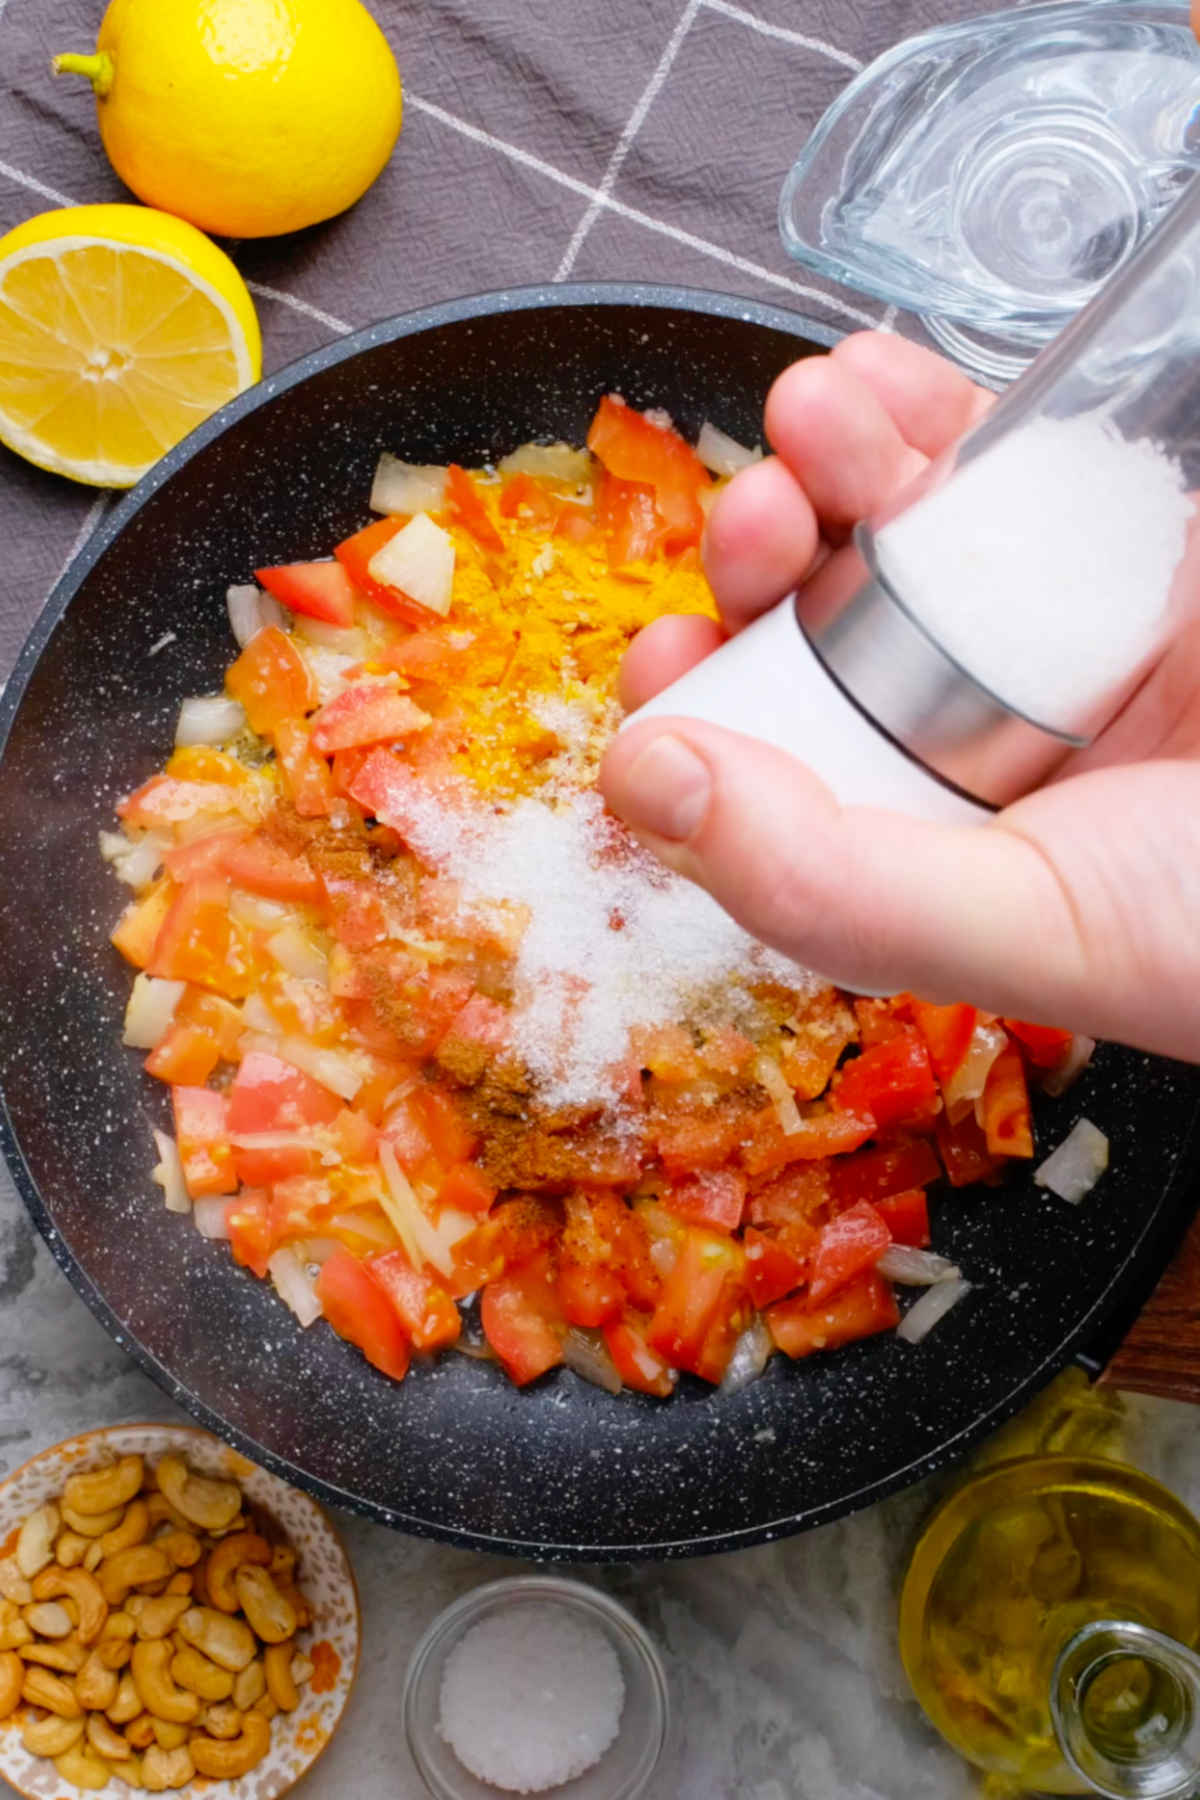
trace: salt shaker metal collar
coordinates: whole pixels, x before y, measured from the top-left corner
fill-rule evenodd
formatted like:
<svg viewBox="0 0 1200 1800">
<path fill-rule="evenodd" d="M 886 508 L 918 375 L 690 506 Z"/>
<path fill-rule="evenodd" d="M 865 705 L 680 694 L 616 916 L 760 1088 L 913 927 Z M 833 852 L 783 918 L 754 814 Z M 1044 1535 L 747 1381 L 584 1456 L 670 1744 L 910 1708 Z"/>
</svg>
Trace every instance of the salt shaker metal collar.
<svg viewBox="0 0 1200 1800">
<path fill-rule="evenodd" d="M 974 429 L 936 460 L 884 512 L 857 527 L 853 549 L 830 557 L 801 590 L 634 716 L 669 714 L 708 720 L 775 742 L 813 766 L 843 801 L 882 804 L 934 819 L 978 819 L 1042 784 L 1073 749 L 1091 742 L 1129 700 L 1190 616 L 1181 588 L 1194 506 L 1188 492 L 1200 482 L 1200 182 L 1197 178 L 1136 253 Z M 975 574 L 1001 599 L 989 616 L 970 604 L 972 581 L 963 576 L 961 618 L 930 599 L 953 578 L 943 547 L 987 496 L 1006 467 L 1031 484 L 1032 509 L 1004 518 Z M 1036 592 L 1053 549 L 1065 577 L 1093 539 L 1134 556 L 1138 606 L 1091 610 L 1087 591 Z M 1109 448 L 1113 459 L 1089 518 L 1078 500 Z M 1139 479 L 1154 481 L 1151 507 L 1138 512 Z"/>
</svg>

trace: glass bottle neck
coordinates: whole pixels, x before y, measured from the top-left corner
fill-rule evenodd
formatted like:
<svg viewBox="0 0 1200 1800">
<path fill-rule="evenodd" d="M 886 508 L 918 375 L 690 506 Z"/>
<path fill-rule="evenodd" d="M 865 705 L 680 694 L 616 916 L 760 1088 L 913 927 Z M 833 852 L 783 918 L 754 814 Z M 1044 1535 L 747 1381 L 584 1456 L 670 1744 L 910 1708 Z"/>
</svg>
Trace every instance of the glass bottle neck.
<svg viewBox="0 0 1200 1800">
<path fill-rule="evenodd" d="M 1051 1712 L 1063 1756 L 1089 1789 L 1113 1800 L 1194 1800 L 1200 1793 L 1200 1657 L 1170 1637 L 1135 1623 L 1101 1620 L 1085 1626 L 1068 1641 L 1057 1659 L 1051 1685 Z"/>
</svg>

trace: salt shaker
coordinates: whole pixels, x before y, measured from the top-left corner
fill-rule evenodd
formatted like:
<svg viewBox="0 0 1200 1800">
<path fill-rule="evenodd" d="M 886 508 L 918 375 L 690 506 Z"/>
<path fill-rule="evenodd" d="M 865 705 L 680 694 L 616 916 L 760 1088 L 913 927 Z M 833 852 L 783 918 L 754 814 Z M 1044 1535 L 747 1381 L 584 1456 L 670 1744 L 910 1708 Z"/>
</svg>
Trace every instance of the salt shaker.
<svg viewBox="0 0 1200 1800">
<path fill-rule="evenodd" d="M 976 426 L 878 514 L 857 527 L 852 546 L 831 556 L 802 588 L 634 715 L 666 714 L 710 721 L 779 745 L 815 768 L 843 802 L 880 805 L 930 819 L 975 822 L 1043 783 L 1073 749 L 1090 743 L 1129 701 L 1200 607 L 1200 552 L 1192 528 L 1200 479 L 1200 183 L 1197 178 L 1124 266 Z"/>
</svg>

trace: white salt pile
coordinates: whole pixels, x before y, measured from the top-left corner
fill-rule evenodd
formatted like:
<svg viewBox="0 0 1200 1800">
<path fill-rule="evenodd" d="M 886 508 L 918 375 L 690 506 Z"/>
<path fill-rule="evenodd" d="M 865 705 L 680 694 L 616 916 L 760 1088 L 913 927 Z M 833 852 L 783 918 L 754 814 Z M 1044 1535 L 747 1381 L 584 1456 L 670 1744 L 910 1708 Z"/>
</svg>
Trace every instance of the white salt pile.
<svg viewBox="0 0 1200 1800">
<path fill-rule="evenodd" d="M 1050 729 L 1071 732 L 1091 702 L 1138 668 L 1164 637 L 1172 578 L 1183 553 L 1193 509 L 1177 465 L 1152 443 L 1126 441 L 1104 418 L 1086 416 L 1070 419 L 1039 418 L 986 449 L 946 483 L 881 529 L 875 541 L 881 571 L 909 610 L 957 663 L 1008 705 Z"/>
<path fill-rule="evenodd" d="M 602 1629 L 547 1602 L 516 1603 L 474 1625 L 447 1656 L 441 1683 L 439 1731 L 464 1766 L 481 1781 L 510 1793 L 541 1793 L 567 1783 L 598 1763 L 618 1736 L 626 1690 L 617 1655 Z"/>
</svg>

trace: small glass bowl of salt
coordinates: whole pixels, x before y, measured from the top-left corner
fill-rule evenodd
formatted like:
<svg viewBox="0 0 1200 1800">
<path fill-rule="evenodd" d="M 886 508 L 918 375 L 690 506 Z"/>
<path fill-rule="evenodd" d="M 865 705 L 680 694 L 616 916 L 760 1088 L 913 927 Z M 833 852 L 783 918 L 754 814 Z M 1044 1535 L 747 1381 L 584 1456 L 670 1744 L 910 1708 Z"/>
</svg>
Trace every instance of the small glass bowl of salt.
<svg viewBox="0 0 1200 1800">
<path fill-rule="evenodd" d="M 631 1613 L 600 1590 L 551 1575 L 504 1579 L 472 1590 L 437 1617 L 415 1650 L 407 1673 L 403 1702 L 405 1731 L 412 1756 L 434 1800 L 495 1800 L 503 1794 L 550 1794 L 557 1800 L 634 1800 L 643 1794 L 661 1758 L 668 1730 L 668 1695 L 664 1669 L 656 1647 Z"/>
</svg>

